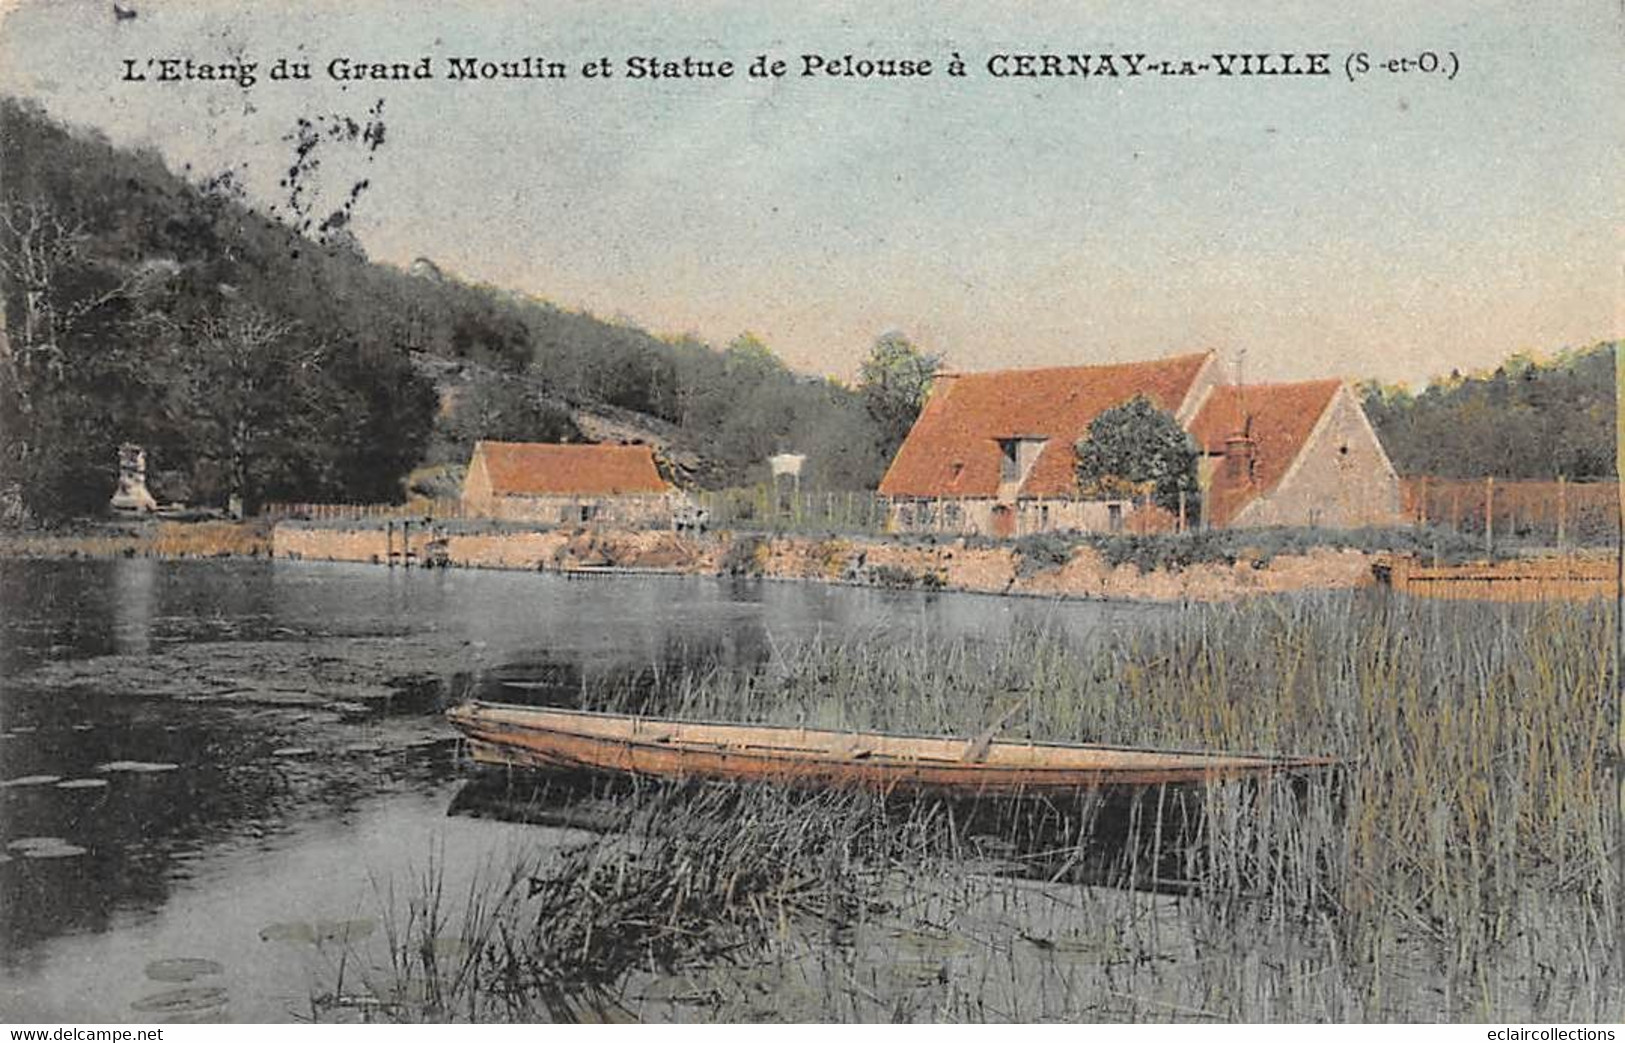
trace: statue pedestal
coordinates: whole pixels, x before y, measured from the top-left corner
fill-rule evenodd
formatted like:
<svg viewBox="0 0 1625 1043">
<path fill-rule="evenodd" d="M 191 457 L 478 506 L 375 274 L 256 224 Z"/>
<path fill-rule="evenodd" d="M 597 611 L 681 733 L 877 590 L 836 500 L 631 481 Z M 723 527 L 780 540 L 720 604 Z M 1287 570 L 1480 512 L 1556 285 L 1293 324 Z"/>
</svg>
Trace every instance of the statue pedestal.
<svg viewBox="0 0 1625 1043">
<path fill-rule="evenodd" d="M 119 454 L 120 471 L 117 488 L 110 502 L 111 509 L 120 513 L 150 513 L 157 510 L 158 504 L 146 486 L 146 464 L 144 450 L 138 446 L 126 444 L 120 447 Z"/>
</svg>

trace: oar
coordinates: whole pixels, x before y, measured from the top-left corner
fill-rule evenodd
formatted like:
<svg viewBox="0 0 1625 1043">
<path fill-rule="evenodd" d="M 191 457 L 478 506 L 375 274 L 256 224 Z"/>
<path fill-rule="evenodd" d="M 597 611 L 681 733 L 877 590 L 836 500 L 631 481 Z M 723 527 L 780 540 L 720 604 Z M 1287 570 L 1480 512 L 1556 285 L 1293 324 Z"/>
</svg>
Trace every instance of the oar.
<svg viewBox="0 0 1625 1043">
<path fill-rule="evenodd" d="M 961 761 L 969 763 L 979 763 L 985 760 L 996 735 L 1016 712 L 1028 702 L 1033 692 L 1030 688 L 1027 693 L 1009 707 L 987 728 L 969 743 L 961 756 Z"/>
</svg>

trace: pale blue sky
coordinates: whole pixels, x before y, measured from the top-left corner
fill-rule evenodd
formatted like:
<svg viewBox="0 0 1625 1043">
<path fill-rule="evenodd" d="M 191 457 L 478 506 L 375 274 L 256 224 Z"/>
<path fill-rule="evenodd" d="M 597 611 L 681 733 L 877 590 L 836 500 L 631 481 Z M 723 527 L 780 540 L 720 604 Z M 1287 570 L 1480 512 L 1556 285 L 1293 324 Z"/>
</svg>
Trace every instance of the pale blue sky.
<svg viewBox="0 0 1625 1043">
<path fill-rule="evenodd" d="M 208 172 L 242 161 L 255 191 L 268 198 L 288 150 L 280 140 L 298 113 L 361 110 L 384 96 L 390 140 L 374 162 L 356 230 L 374 258 L 403 264 L 422 254 L 460 275 L 717 342 L 751 328 L 798 368 L 850 377 L 876 333 L 898 327 L 964 369 L 1113 360 L 1200 349 L 1247 350 L 1248 377 L 1377 376 L 1415 381 L 1431 372 L 1488 365 L 1511 352 L 1576 346 L 1621 334 L 1625 32 L 1614 0 L 1538 4 L 1271 4 L 1214 4 L 1195 17 L 1176 4 L 974 5 L 770 3 L 659 5 L 472 1 L 433 4 L 129 0 L 140 16 L 116 23 L 105 0 L 22 0 L 0 27 L 0 87 L 41 100 L 52 114 Z M 1177 59 L 1233 50 L 1323 50 L 1397 56 L 1428 48 L 1460 54 L 1460 76 L 1228 80 L 993 80 L 980 64 L 1003 51 L 1142 51 Z M 175 55 L 213 61 L 241 50 L 257 60 L 539 55 L 566 61 L 573 76 L 563 83 L 261 84 L 253 88 L 119 83 L 120 58 Z M 576 67 L 599 54 L 748 59 L 762 51 L 946 58 L 956 50 L 972 63 L 971 77 L 914 82 L 799 79 L 661 84 L 582 80 Z"/>
</svg>

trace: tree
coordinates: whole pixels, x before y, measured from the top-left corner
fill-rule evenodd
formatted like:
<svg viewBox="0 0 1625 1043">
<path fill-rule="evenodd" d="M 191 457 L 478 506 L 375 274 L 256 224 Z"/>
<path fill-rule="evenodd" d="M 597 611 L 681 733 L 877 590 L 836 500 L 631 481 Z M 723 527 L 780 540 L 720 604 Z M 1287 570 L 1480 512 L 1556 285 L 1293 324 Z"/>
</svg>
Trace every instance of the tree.
<svg viewBox="0 0 1625 1043">
<path fill-rule="evenodd" d="M 1614 476 L 1615 414 L 1613 344 L 1604 342 L 1579 351 L 1566 351 L 1545 362 L 1524 354 L 1513 355 L 1493 371 L 1435 379 L 1419 392 L 1369 382 L 1364 388 L 1364 408 L 1389 456 L 1401 474 L 1464 478 L 1496 477 L 1514 479 L 1596 479 Z"/>
<path fill-rule="evenodd" d="M 1087 436 L 1076 444 L 1076 472 L 1085 495 L 1121 495 L 1132 490 L 1148 490 L 1154 504 L 1171 511 L 1178 511 L 1183 493 L 1186 510 L 1194 513 L 1198 504 L 1198 452 L 1195 444 L 1170 413 L 1160 410 L 1143 395 L 1101 413 L 1090 423 Z"/>
<path fill-rule="evenodd" d="M 760 380 L 784 370 L 783 363 L 763 340 L 753 332 L 745 331 L 735 337 L 727 346 L 725 353 L 725 367 L 729 375 L 751 380 Z"/>
<path fill-rule="evenodd" d="M 127 329 L 139 321 L 142 304 L 172 273 L 172 266 L 155 261 L 131 266 L 95 255 L 86 225 L 46 198 L 34 197 L 0 202 L 0 314 L 16 318 L 0 335 L 0 512 L 9 516 L 24 507 L 38 518 L 77 513 L 106 500 L 104 486 L 113 469 L 111 447 L 117 444 L 122 404 L 141 395 L 139 367 L 134 366 Z"/>
<path fill-rule="evenodd" d="M 450 460 L 466 463 L 477 440 L 534 442 L 557 442 L 580 441 L 582 437 L 567 408 L 545 397 L 521 379 L 496 376 L 479 376 L 457 391 L 449 414 L 442 422 L 442 435 Z"/>
<path fill-rule="evenodd" d="M 183 365 L 186 379 L 176 385 L 183 398 L 177 411 L 189 417 L 196 457 L 217 480 L 205 483 L 240 501 L 250 512 L 259 506 L 265 490 L 297 465 L 290 459 L 314 449 L 313 431 L 322 351 L 297 339 L 295 325 L 254 305 L 231 301 L 217 313 L 206 315 L 192 328 Z"/>
<path fill-rule="evenodd" d="M 933 380 L 941 366 L 942 356 L 920 352 L 902 333 L 892 331 L 878 337 L 869 356 L 861 365 L 859 391 L 868 410 L 881 430 L 883 456 L 889 459 L 904 440 L 924 405 Z"/>
</svg>

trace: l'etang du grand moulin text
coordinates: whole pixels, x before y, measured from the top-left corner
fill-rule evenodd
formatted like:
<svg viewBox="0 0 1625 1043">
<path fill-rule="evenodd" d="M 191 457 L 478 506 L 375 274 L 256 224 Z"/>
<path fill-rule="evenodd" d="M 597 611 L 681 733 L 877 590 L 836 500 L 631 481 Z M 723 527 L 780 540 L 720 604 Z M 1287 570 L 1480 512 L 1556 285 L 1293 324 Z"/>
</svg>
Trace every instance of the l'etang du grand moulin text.
<svg viewBox="0 0 1625 1043">
<path fill-rule="evenodd" d="M 941 75 L 954 78 L 1124 80 L 1150 78 L 1329 78 L 1341 73 L 1351 81 L 1373 73 L 1440 75 L 1453 80 L 1461 64 L 1455 51 L 1426 49 L 1390 55 L 1364 51 L 1235 51 L 1195 56 L 1158 56 L 1143 52 L 1088 53 L 1004 52 L 967 59 L 956 51 L 944 57 L 877 57 L 807 53 L 785 58 L 763 53 L 744 60 L 657 55 L 603 56 L 572 62 L 532 55 L 500 59 L 424 55 L 410 59 L 372 60 L 343 56 L 314 61 L 283 56 L 262 62 L 241 56 L 210 60 L 189 56 L 122 57 L 120 80 L 129 83 L 220 83 L 247 89 L 265 81 L 276 83 L 324 79 L 337 82 L 452 82 L 610 80 L 646 82 L 797 79 L 808 80 L 919 80 Z"/>
</svg>

